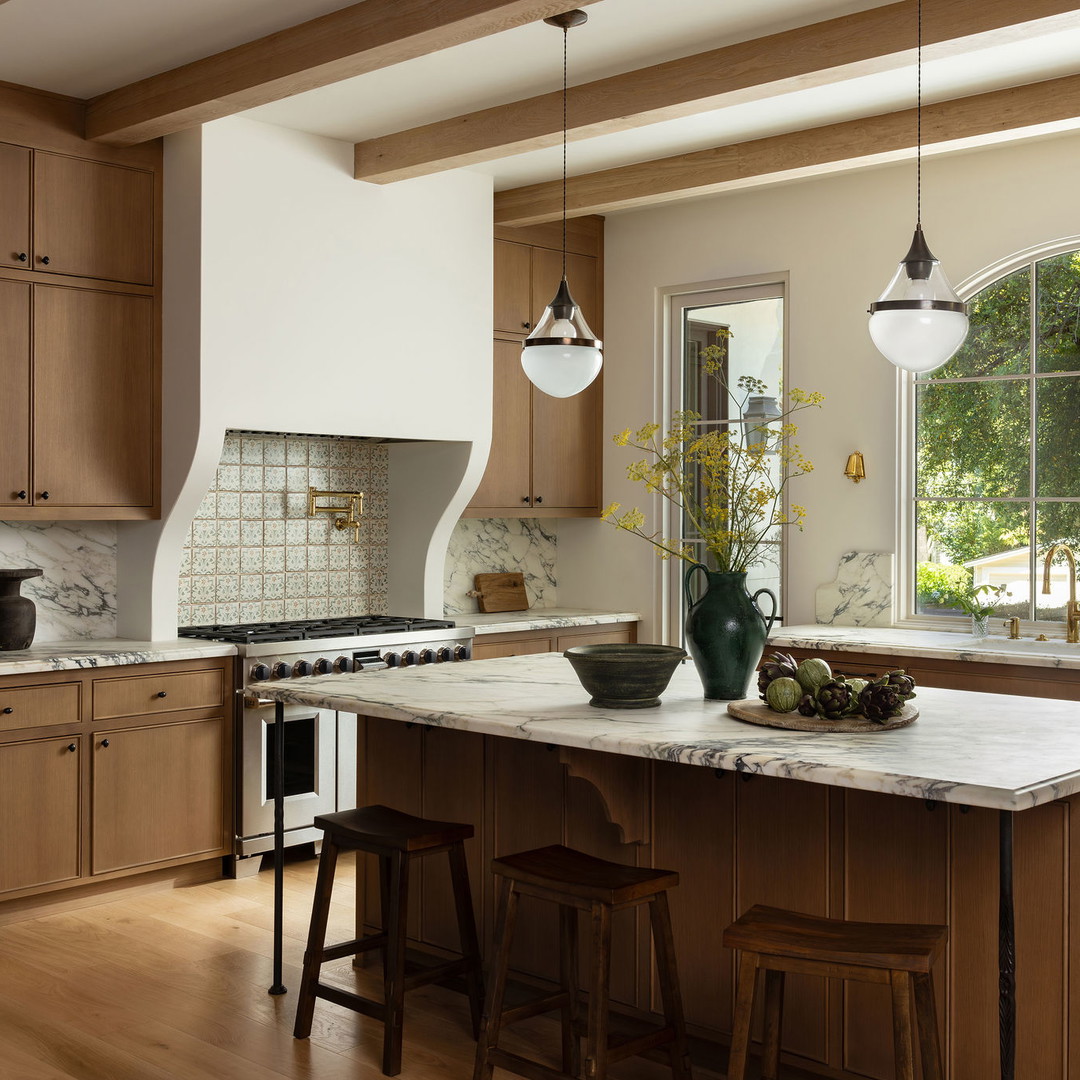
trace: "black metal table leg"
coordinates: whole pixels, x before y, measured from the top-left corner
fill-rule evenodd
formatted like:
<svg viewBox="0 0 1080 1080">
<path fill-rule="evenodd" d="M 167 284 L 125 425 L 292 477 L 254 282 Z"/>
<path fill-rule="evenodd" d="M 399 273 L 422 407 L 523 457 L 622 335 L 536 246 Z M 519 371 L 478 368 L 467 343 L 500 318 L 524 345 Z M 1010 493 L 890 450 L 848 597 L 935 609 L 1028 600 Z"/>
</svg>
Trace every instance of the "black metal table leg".
<svg viewBox="0 0 1080 1080">
<path fill-rule="evenodd" d="M 282 981 L 284 839 L 284 776 L 285 740 L 284 703 L 279 700 L 275 702 L 275 716 L 273 733 L 275 756 L 273 777 L 274 815 L 274 914 L 273 935 L 273 984 L 267 992 L 272 995 L 281 995 L 288 992 Z"/>
<path fill-rule="evenodd" d="M 1015 1080 L 1015 1027 L 1016 1023 L 1015 976 L 1016 959 L 1015 950 L 1013 889 L 1013 811 L 1001 810 L 999 814 L 999 1027 L 1001 1080 Z"/>
</svg>

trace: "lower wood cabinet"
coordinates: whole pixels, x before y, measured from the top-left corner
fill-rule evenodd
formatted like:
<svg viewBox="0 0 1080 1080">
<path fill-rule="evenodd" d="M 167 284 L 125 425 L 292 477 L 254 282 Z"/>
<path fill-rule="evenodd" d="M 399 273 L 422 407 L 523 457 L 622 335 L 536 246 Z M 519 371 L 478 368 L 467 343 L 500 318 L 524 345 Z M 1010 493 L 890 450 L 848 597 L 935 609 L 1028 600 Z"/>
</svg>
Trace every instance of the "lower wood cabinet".
<svg viewBox="0 0 1080 1080">
<path fill-rule="evenodd" d="M 231 849 L 232 771 L 231 658 L 223 658 L 0 678 L 0 702 L 6 723 L 0 728 L 0 901 L 92 881 L 227 855 Z"/>
<path fill-rule="evenodd" d="M 637 641 L 637 623 L 624 622 L 575 627 L 561 627 L 543 631 L 529 630 L 503 632 L 494 634 L 484 634 L 474 638 L 472 650 L 473 659 L 477 660 L 557 651 L 561 652 L 574 645 L 609 643 L 628 643 Z"/>
</svg>

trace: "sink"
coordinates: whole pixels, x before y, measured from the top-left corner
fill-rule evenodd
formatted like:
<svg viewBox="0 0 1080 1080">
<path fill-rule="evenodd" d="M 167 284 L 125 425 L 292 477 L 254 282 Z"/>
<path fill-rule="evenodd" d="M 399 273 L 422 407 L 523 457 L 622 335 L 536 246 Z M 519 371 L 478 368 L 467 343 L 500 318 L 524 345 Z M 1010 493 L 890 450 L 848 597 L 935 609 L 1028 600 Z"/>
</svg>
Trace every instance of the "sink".
<svg viewBox="0 0 1080 1080">
<path fill-rule="evenodd" d="M 970 639 L 960 648 L 964 651 L 978 651 L 1040 655 L 1080 658 L 1080 644 L 1072 644 L 1060 639 L 1051 639 L 1047 641 L 1037 641 L 1033 639 L 1023 639 L 1015 640 L 993 636 L 985 638 Z"/>
</svg>

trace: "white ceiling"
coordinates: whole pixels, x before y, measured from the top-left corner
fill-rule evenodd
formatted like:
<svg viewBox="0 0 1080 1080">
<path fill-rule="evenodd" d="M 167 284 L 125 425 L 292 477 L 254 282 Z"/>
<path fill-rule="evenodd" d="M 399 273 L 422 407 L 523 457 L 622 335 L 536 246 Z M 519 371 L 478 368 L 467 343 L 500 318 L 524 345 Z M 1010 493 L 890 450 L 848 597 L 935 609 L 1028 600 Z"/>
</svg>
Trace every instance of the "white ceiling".
<svg viewBox="0 0 1080 1080">
<path fill-rule="evenodd" d="M 69 0 L 0 0 L 0 79 L 84 98 L 348 5 L 344 0 Z M 557 89 L 561 82 L 561 36 L 556 29 L 535 23 L 251 110 L 248 117 L 352 142 Z M 603 0 L 588 7 L 589 22 L 569 35 L 570 83 L 586 82 L 642 66 L 878 6 L 884 0 Z M 912 67 L 788 94 L 572 144 L 569 157 L 571 174 L 910 107 L 914 102 L 914 72 Z M 931 101 L 1080 72 L 1080 9 L 1073 30 L 942 59 L 927 49 L 924 66 L 924 97 Z M 561 151 L 553 147 L 477 167 L 493 175 L 498 189 L 555 178 L 560 173 Z"/>
</svg>

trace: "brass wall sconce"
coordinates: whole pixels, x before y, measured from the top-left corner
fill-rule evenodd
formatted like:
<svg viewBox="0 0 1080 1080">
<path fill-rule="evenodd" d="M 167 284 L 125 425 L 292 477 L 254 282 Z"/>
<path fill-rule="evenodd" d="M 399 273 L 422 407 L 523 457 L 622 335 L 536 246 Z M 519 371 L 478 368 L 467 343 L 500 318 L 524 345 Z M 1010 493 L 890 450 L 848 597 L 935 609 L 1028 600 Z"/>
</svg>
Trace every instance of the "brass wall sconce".
<svg viewBox="0 0 1080 1080">
<path fill-rule="evenodd" d="M 860 451 L 854 451 L 848 457 L 844 472 L 845 477 L 850 479 L 857 484 L 866 477 L 863 455 Z"/>
<path fill-rule="evenodd" d="M 322 490 L 309 487 L 308 517 L 315 517 L 319 514 L 339 515 L 332 520 L 336 530 L 354 529 L 354 542 L 359 543 L 360 516 L 363 512 L 364 492 L 345 492 Z M 347 506 L 317 505 L 317 500 L 322 498 L 347 500 Z"/>
</svg>

